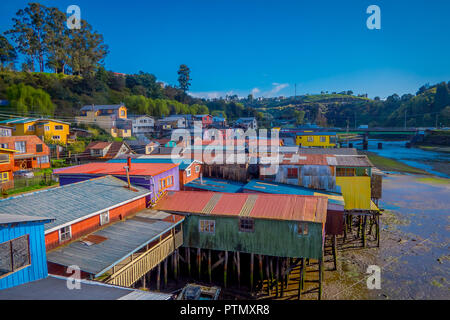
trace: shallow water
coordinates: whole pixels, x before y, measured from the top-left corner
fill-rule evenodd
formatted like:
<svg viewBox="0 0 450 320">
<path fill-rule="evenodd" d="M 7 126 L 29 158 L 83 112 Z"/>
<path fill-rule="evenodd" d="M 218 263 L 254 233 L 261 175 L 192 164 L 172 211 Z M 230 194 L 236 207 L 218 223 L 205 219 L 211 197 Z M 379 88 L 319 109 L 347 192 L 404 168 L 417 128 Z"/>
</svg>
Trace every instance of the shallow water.
<svg viewBox="0 0 450 320">
<path fill-rule="evenodd" d="M 448 174 L 436 170 L 430 164 L 424 162 L 450 162 L 450 153 L 444 153 L 424 150 L 417 148 L 406 148 L 405 145 L 408 141 L 390 141 L 374 139 L 368 139 L 368 151 L 373 152 L 381 156 L 394 159 L 416 168 L 418 168 L 430 173 L 441 177 L 450 178 Z M 362 143 L 356 143 L 355 147 L 362 150 Z M 378 145 L 379 141 L 383 144 L 382 149 L 378 149 Z"/>
<path fill-rule="evenodd" d="M 398 237 L 398 243 L 390 248 L 382 248 L 380 252 L 382 264 L 382 287 L 381 292 L 377 292 L 378 297 L 387 297 L 391 299 L 450 299 L 449 285 L 450 265 L 449 235 L 450 227 L 450 208 L 449 204 L 450 192 L 450 184 L 434 184 L 418 181 L 418 176 L 395 174 L 383 178 L 383 197 L 379 205 L 389 211 L 404 222 L 397 225 L 383 225 L 382 228 L 395 228 L 399 231 L 393 233 Z"/>
</svg>

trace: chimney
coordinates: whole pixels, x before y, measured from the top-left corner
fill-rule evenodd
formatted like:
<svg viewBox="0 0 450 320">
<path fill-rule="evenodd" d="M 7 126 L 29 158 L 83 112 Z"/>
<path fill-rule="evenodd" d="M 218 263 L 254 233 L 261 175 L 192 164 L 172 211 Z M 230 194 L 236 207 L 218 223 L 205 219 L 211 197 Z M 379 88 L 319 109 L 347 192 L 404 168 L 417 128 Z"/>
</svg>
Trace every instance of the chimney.
<svg viewBox="0 0 450 320">
<path fill-rule="evenodd" d="M 131 156 L 128 156 L 127 158 L 127 162 L 128 170 L 131 171 Z"/>
</svg>

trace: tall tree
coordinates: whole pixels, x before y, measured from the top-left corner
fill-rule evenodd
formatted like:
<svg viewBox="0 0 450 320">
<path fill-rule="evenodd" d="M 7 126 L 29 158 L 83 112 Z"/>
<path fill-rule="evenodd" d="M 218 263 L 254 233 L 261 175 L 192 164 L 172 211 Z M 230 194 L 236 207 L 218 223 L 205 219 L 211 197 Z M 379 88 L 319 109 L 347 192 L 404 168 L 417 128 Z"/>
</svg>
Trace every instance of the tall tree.
<svg viewBox="0 0 450 320">
<path fill-rule="evenodd" d="M 53 116 L 55 107 L 51 100 L 50 95 L 42 89 L 36 89 L 30 86 L 20 83 L 9 87 L 6 92 L 7 97 L 10 102 L 11 107 L 19 114 L 26 116 L 30 113 L 34 115 L 34 114 L 38 114 L 46 116 Z"/>
<path fill-rule="evenodd" d="M 33 62 L 32 71 L 34 71 L 34 61 L 37 60 L 40 72 L 44 72 L 45 46 L 44 40 L 45 36 L 45 24 L 48 8 L 38 3 L 29 3 L 27 7 L 18 11 L 15 18 L 13 18 L 14 23 L 13 28 L 5 32 L 6 34 L 10 34 L 17 45 L 17 50 L 24 55 L 28 56 L 29 60 Z"/>
<path fill-rule="evenodd" d="M 4 69 L 5 68 L 5 64 L 12 63 L 16 60 L 17 56 L 17 54 L 14 48 L 9 42 L 7 38 L 2 35 L 0 35 L 0 61 L 2 69 Z"/>
<path fill-rule="evenodd" d="M 181 64 L 178 71 L 179 78 L 178 76 L 179 87 L 185 94 L 188 90 L 190 85 L 191 85 L 190 70 L 188 66 L 184 64 Z"/>
</svg>

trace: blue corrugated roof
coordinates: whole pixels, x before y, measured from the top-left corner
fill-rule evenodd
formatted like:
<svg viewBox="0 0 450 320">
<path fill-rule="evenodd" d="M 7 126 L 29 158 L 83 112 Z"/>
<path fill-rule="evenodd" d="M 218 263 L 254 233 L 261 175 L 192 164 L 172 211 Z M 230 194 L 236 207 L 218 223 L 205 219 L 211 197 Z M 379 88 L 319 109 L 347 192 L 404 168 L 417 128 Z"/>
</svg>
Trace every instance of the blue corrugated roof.
<svg viewBox="0 0 450 320">
<path fill-rule="evenodd" d="M 312 189 L 294 185 L 284 184 L 272 182 L 257 180 L 252 180 L 244 186 L 242 190 L 247 190 L 251 191 L 268 193 L 275 194 L 282 194 L 305 195 L 322 195 L 327 196 L 342 197 L 342 194 Z M 344 205 L 343 197 L 342 200 L 332 199 L 329 198 L 329 202 L 335 204 Z"/>
<path fill-rule="evenodd" d="M 170 163 L 179 164 L 179 169 L 184 170 L 190 166 L 195 160 L 184 158 L 175 159 L 167 158 L 136 158 L 131 160 L 132 163 Z M 106 162 L 110 163 L 126 163 L 128 159 L 113 159 Z"/>
<path fill-rule="evenodd" d="M 87 111 L 96 110 L 94 111 L 103 110 L 116 110 L 125 105 L 121 104 L 118 104 L 120 105 L 93 105 L 95 106 L 89 105 L 84 106 L 79 110 L 83 111 Z"/>
<path fill-rule="evenodd" d="M 237 182 L 226 180 L 210 178 L 203 178 L 203 183 L 201 183 L 201 179 L 197 179 L 186 184 L 185 183 L 185 187 L 195 188 L 198 189 L 218 192 L 233 193 L 237 193 L 241 191 L 245 184 Z"/>
<path fill-rule="evenodd" d="M 72 221 L 89 215 L 112 207 L 119 204 L 128 202 L 133 199 L 145 196 L 151 193 L 148 189 L 134 186 L 137 192 L 124 187 L 126 184 L 120 179 L 110 176 L 98 178 L 81 182 L 35 192 L 0 200 L 0 214 L 12 214 L 43 217 L 44 216 L 49 216 L 57 220 L 45 225 L 45 231 L 67 224 Z"/>
<path fill-rule="evenodd" d="M 26 123 L 39 120 L 41 119 L 37 118 L 17 118 L 15 119 L 9 119 L 1 121 L 0 122 L 1 123 L 9 124 L 9 123 L 13 124 L 14 123 Z"/>
<path fill-rule="evenodd" d="M 326 136 L 337 135 L 337 133 L 335 132 L 297 132 L 296 135 L 299 136 Z"/>
</svg>

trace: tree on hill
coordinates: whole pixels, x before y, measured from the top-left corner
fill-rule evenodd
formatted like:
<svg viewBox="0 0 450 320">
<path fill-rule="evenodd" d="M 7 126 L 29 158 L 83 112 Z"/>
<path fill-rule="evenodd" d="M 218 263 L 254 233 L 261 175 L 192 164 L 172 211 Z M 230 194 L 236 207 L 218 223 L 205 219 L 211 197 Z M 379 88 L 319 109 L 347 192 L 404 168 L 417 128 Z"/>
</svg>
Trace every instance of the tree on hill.
<svg viewBox="0 0 450 320">
<path fill-rule="evenodd" d="M 181 64 L 178 71 L 179 78 L 178 76 L 179 87 L 185 94 L 188 90 L 190 85 L 191 85 L 190 70 L 188 66 L 184 64 Z"/>
<path fill-rule="evenodd" d="M 53 116 L 55 107 L 50 98 L 50 95 L 41 89 L 36 89 L 30 86 L 25 85 L 22 83 L 8 87 L 7 92 L 6 92 L 8 100 L 10 101 L 10 106 L 16 113 L 24 116 L 37 114 L 45 116 Z"/>
<path fill-rule="evenodd" d="M 1 35 L 0 36 L 0 61 L 2 69 L 2 70 L 5 69 L 5 65 L 8 64 L 14 64 L 14 62 L 17 58 L 17 54 L 14 48 L 9 42 L 5 36 Z"/>
</svg>

